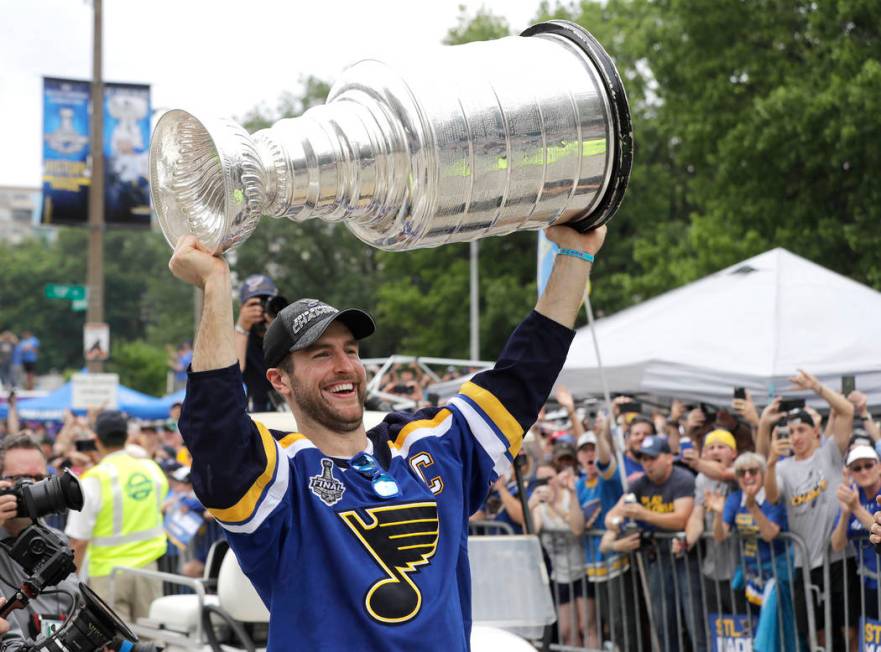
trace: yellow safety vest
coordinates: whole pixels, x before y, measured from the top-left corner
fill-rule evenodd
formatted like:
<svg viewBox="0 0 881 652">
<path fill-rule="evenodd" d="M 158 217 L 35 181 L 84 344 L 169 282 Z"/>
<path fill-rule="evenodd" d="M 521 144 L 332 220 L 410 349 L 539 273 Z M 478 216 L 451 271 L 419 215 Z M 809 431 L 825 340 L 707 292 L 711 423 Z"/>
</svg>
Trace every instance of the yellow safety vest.
<svg viewBox="0 0 881 652">
<path fill-rule="evenodd" d="M 140 568 L 159 558 L 166 552 L 167 543 L 161 510 L 162 503 L 168 491 L 167 479 L 157 464 L 151 460 L 138 459 L 124 453 L 116 453 L 106 458 L 99 464 L 83 474 L 83 479 L 93 477 L 99 481 L 101 492 L 101 505 L 88 547 L 89 565 L 89 577 L 108 576 L 114 566 L 122 566 Z"/>
</svg>

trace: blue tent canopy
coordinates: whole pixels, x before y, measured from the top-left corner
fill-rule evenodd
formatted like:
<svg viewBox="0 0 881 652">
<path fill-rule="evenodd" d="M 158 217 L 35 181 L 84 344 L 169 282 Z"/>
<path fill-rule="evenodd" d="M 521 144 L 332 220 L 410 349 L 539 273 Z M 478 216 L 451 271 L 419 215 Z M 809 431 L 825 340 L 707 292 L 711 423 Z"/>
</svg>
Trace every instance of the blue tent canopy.
<svg viewBox="0 0 881 652">
<path fill-rule="evenodd" d="M 18 403 L 18 410 L 19 418 L 26 421 L 59 421 L 63 419 L 64 411 L 71 408 L 72 396 L 72 383 L 68 382 L 58 389 L 43 397 L 23 400 Z M 119 384 L 117 391 L 117 397 L 118 409 L 135 418 L 144 419 L 161 419 L 169 417 L 169 404 L 158 398 L 144 394 Z M 0 418 L 6 418 L 8 411 L 8 406 L 4 403 L 0 408 Z M 85 410 L 72 410 L 76 414 L 85 414 Z"/>
</svg>

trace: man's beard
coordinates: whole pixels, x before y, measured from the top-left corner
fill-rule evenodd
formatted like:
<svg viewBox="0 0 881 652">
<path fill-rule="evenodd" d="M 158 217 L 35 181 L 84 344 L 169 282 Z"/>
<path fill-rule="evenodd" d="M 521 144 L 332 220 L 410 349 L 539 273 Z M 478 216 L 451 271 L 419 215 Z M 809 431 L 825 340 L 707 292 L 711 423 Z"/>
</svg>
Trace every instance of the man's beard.
<svg viewBox="0 0 881 652">
<path fill-rule="evenodd" d="M 312 420 L 333 431 L 343 433 L 351 432 L 358 429 L 363 424 L 363 408 L 366 396 L 366 390 L 362 383 L 352 382 L 358 389 L 358 396 L 360 408 L 357 419 L 349 420 L 340 415 L 328 405 L 321 397 L 321 390 L 316 387 L 314 391 L 309 391 L 291 375 L 290 379 L 294 398 L 300 409 Z"/>
</svg>

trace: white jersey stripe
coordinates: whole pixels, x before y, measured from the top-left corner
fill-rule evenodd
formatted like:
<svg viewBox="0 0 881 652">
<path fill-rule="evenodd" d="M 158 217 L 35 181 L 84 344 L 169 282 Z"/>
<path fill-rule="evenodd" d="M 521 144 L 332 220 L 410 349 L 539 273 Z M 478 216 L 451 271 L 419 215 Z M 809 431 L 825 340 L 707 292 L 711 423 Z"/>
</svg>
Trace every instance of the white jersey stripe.
<svg viewBox="0 0 881 652">
<path fill-rule="evenodd" d="M 453 416 L 451 412 L 447 417 L 437 425 L 433 427 L 425 427 L 415 429 L 408 434 L 400 450 L 400 454 L 406 458 L 412 445 L 416 442 L 427 437 L 441 437 L 449 431 L 453 423 Z"/>
<path fill-rule="evenodd" d="M 468 402 L 456 395 L 448 402 L 448 407 L 454 407 L 465 418 L 472 433 L 481 447 L 493 462 L 493 467 L 497 475 L 504 475 L 510 467 L 511 462 L 506 455 L 507 449 L 490 425 Z"/>
<path fill-rule="evenodd" d="M 250 520 L 240 524 L 229 524 L 218 519 L 218 523 L 225 529 L 230 532 L 250 534 L 257 530 L 264 521 L 273 511 L 283 499 L 288 491 L 289 481 L 289 463 L 283 449 L 275 442 L 277 453 L 276 462 L 277 466 L 276 475 L 272 484 L 266 492 Z M 288 449 L 293 448 L 301 442 L 297 442 Z"/>
</svg>

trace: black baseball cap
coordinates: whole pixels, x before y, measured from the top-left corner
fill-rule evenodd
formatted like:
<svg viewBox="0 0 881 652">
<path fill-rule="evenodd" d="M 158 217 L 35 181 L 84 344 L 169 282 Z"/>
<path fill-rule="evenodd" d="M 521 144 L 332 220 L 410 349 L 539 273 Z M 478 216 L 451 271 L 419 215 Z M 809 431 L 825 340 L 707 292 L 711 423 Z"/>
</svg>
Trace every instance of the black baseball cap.
<svg viewBox="0 0 881 652">
<path fill-rule="evenodd" d="M 99 440 L 103 443 L 117 443 L 126 439 L 128 430 L 128 417 L 123 413 L 116 410 L 106 410 L 99 413 L 96 417 L 94 430 Z"/>
<path fill-rule="evenodd" d="M 672 452 L 665 437 L 656 435 L 651 435 L 653 436 L 646 437 L 641 443 L 638 453 L 641 456 L 646 456 L 656 458 L 662 454 L 668 454 Z"/>
<path fill-rule="evenodd" d="M 356 340 L 366 338 L 375 331 L 375 323 L 369 314 L 363 310 L 351 308 L 341 311 L 321 301 L 307 298 L 297 300 L 280 311 L 267 330 L 263 343 L 264 356 L 267 367 L 276 367 L 288 353 L 304 349 L 315 344 L 333 322 L 339 320 L 349 328 Z"/>
</svg>

